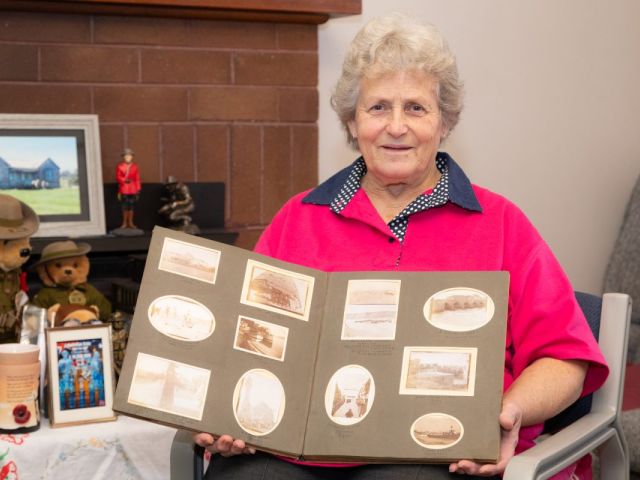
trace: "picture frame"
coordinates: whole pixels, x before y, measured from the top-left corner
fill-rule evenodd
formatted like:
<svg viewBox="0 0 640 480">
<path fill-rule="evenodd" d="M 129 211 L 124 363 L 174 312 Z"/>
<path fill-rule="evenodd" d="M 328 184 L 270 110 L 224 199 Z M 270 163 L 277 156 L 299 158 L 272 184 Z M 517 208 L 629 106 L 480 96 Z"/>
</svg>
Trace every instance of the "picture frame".
<svg viewBox="0 0 640 480">
<path fill-rule="evenodd" d="M 97 236 L 106 234 L 98 115 L 14 114 L 0 114 L 0 193 L 12 195 L 33 208 L 40 220 L 40 227 L 33 237 L 48 237 L 61 236 L 74 238 L 84 236 Z"/>
<path fill-rule="evenodd" d="M 46 328 L 47 367 L 49 418 L 52 427 L 66 426 L 97 422 L 111 421 L 117 419 L 113 410 L 114 385 L 111 325 L 107 324 L 87 325 L 89 326 Z"/>
</svg>

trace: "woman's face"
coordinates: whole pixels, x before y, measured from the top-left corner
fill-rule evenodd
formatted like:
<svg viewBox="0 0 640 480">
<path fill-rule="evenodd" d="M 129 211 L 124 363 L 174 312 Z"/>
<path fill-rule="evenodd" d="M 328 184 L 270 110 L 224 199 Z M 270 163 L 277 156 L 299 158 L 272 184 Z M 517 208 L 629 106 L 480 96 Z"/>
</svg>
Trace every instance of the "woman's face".
<svg viewBox="0 0 640 480">
<path fill-rule="evenodd" d="M 447 134 L 441 119 L 436 93 L 436 80 L 431 76 L 417 70 L 392 73 L 376 78 L 361 80 L 359 97 L 357 101 L 355 119 L 348 122 L 349 131 L 356 138 L 369 173 L 382 185 L 395 185 L 399 184 L 418 185 L 425 182 L 428 177 L 433 174 L 435 166 L 435 157 L 442 138 Z"/>
</svg>

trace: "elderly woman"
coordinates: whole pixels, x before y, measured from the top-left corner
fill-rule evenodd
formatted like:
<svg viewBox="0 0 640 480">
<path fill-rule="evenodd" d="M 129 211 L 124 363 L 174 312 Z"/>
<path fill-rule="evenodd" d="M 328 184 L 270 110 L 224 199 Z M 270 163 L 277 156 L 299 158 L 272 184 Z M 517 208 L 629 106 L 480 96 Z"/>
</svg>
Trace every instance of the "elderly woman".
<svg viewBox="0 0 640 480">
<path fill-rule="evenodd" d="M 456 473 L 483 477 L 500 476 L 511 456 L 532 446 L 544 420 L 554 416 L 580 397 L 597 389 L 605 380 L 608 370 L 573 295 L 573 288 L 547 245 L 520 210 L 503 197 L 472 184 L 452 158 L 438 148 L 457 124 L 462 107 L 462 89 L 454 57 L 436 28 L 397 14 L 371 20 L 353 39 L 331 102 L 346 129 L 348 141 L 362 153 L 359 159 L 316 188 L 293 197 L 275 217 L 258 242 L 256 251 L 279 259 L 329 271 L 372 270 L 501 270 L 510 272 L 510 289 L 502 411 L 498 420 L 503 431 L 499 462 L 483 465 L 463 459 L 448 466 L 428 465 L 368 465 L 337 468 L 280 460 L 266 454 L 236 455 L 256 452 L 237 438 L 197 434 L 195 441 L 215 453 L 209 472 L 214 479 L 259 477 L 296 479 L 329 478 L 351 479 L 450 478 Z M 581 469 L 573 465 L 554 478 L 568 478 Z"/>
</svg>

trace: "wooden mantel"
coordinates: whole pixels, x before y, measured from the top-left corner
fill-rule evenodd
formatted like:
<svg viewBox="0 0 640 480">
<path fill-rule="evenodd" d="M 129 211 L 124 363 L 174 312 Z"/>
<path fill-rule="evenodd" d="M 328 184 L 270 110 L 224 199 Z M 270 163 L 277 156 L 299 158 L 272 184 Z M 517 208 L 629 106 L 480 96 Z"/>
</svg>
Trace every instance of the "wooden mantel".
<svg viewBox="0 0 640 480">
<path fill-rule="evenodd" d="M 0 4 L 0 9 L 36 12 L 147 16 L 181 18 L 219 19 L 223 20 L 320 24 L 335 16 L 360 14 L 362 0 L 190 0 L 2 0 Z"/>
</svg>

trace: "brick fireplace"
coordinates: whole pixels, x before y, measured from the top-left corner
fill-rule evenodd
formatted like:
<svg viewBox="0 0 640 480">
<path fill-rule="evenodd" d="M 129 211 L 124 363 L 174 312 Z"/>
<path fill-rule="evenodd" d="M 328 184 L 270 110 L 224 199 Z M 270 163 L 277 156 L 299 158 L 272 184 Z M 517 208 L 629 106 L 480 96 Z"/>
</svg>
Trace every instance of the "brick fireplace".
<svg viewBox="0 0 640 480">
<path fill-rule="evenodd" d="M 331 2 L 292 1 L 283 3 L 320 5 L 327 12 L 297 15 L 284 12 L 248 12 L 200 9 L 213 15 L 194 14 L 195 10 L 154 11 L 154 17 L 144 16 L 144 11 L 103 12 L 86 1 L 83 9 L 69 7 L 69 2 L 50 2 L 68 7 L 45 12 L 40 6 L 48 2 L 22 2 L 41 5 L 24 11 L 0 10 L 0 113 L 95 114 L 99 115 L 103 181 L 115 182 L 114 169 L 124 147 L 134 148 L 144 182 L 164 182 L 169 174 L 187 182 L 223 181 L 226 185 L 225 226 L 240 233 L 236 245 L 251 249 L 261 231 L 287 197 L 317 184 L 318 94 L 317 24 L 331 16 Z M 201 1 L 205 4 L 256 4 L 269 2 Z M 338 13 L 358 13 L 360 1 L 345 3 L 351 10 Z"/>
</svg>

